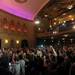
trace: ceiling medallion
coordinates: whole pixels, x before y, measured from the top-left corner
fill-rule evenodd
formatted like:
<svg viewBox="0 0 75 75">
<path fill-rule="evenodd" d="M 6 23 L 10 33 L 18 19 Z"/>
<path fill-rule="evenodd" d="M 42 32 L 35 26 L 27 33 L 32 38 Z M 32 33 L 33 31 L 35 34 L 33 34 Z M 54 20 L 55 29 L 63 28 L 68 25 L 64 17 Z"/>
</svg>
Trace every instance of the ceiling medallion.
<svg viewBox="0 0 75 75">
<path fill-rule="evenodd" d="M 27 0 L 14 0 L 19 3 L 23 3 L 27 2 Z"/>
</svg>

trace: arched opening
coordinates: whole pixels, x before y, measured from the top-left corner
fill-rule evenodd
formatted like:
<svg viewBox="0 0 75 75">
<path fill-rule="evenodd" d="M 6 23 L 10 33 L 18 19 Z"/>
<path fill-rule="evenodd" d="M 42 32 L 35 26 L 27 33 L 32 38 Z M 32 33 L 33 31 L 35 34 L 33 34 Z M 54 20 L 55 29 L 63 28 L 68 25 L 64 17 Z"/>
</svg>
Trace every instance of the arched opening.
<svg viewBox="0 0 75 75">
<path fill-rule="evenodd" d="M 0 38 L 0 50 L 1 48 L 1 44 L 2 40 Z"/>
<path fill-rule="evenodd" d="M 26 40 L 22 40 L 21 43 L 21 48 L 28 48 L 29 46 L 28 45 L 28 41 Z"/>
</svg>

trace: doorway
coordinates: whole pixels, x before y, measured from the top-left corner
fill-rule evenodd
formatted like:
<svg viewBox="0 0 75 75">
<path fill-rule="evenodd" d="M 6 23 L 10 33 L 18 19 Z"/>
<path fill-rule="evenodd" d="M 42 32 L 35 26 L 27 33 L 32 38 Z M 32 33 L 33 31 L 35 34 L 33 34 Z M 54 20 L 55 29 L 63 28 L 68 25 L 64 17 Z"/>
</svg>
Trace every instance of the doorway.
<svg viewBox="0 0 75 75">
<path fill-rule="evenodd" d="M 10 43 L 10 48 L 14 48 L 14 40 L 11 40 Z"/>
<path fill-rule="evenodd" d="M 22 40 L 21 44 L 21 48 L 28 48 L 29 46 L 28 45 L 28 41 L 26 40 Z"/>
<path fill-rule="evenodd" d="M 1 42 L 2 40 L 0 38 L 0 50 L 1 48 Z"/>
</svg>

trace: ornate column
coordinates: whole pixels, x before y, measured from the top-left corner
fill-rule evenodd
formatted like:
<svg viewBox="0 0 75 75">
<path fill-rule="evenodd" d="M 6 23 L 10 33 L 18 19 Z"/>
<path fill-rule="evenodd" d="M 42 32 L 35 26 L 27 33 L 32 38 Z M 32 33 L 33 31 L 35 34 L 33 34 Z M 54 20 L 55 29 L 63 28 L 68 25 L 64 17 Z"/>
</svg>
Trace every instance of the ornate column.
<svg viewBox="0 0 75 75">
<path fill-rule="evenodd" d="M 28 25 L 27 27 L 28 33 L 27 31 L 27 36 L 28 38 L 27 37 L 28 43 L 30 48 L 32 48 L 36 46 L 36 38 L 34 29 L 34 25 L 33 22 L 30 22 L 26 25 Z"/>
</svg>

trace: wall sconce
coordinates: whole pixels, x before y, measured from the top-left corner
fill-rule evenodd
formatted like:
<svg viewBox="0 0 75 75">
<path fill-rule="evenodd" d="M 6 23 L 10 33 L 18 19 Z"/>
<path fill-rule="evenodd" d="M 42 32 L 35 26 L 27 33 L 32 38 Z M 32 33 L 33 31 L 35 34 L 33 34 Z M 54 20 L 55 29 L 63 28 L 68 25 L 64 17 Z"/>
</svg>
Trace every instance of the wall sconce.
<svg viewBox="0 0 75 75">
<path fill-rule="evenodd" d="M 5 41 L 5 44 L 9 43 L 8 42 L 7 38 Z"/>
<path fill-rule="evenodd" d="M 16 40 L 16 44 L 19 44 L 21 42 L 18 40 Z"/>
</svg>

